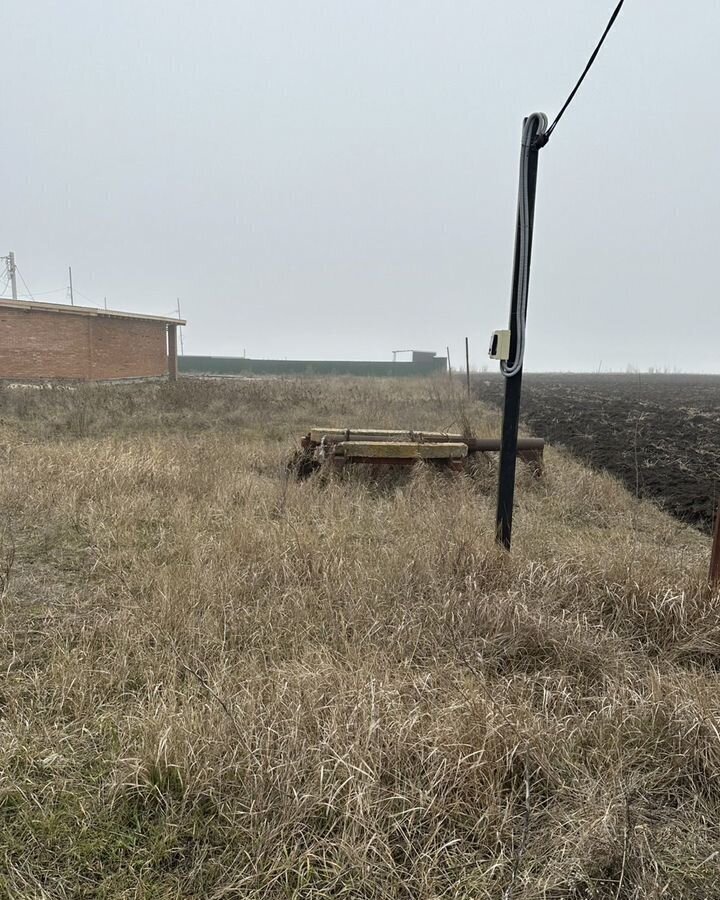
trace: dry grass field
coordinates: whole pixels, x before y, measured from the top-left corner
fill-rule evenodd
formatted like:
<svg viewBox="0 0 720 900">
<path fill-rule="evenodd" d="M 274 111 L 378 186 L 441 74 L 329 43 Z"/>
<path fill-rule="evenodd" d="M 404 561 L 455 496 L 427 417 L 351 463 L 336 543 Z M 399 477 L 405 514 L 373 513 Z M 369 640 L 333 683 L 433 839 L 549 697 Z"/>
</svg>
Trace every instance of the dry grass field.
<svg viewBox="0 0 720 900">
<path fill-rule="evenodd" d="M 542 481 L 520 471 L 513 555 L 494 549 L 494 463 L 483 461 L 471 475 L 450 475 L 423 468 L 374 480 L 362 471 L 296 482 L 284 467 L 300 433 L 312 424 L 471 429 L 479 436 L 497 434 L 497 415 L 477 402 L 465 404 L 444 379 L 413 382 L 307 379 L 50 388 L 0 388 L 0 896 L 11 898 L 379 898 L 569 898 L 711 898 L 720 896 L 720 599 L 705 584 L 709 539 L 626 492 L 616 481 L 550 449 Z"/>
</svg>

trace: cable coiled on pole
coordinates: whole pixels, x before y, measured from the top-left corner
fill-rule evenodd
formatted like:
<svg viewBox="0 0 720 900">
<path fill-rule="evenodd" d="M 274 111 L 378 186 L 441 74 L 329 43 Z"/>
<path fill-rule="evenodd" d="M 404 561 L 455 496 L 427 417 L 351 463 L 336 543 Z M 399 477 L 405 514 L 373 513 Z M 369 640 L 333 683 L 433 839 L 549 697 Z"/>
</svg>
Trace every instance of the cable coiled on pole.
<svg viewBox="0 0 720 900">
<path fill-rule="evenodd" d="M 510 326 L 515 336 L 515 349 L 513 361 L 501 362 L 501 372 L 507 378 L 513 377 L 522 369 L 525 345 L 525 328 L 529 282 L 530 260 L 530 218 L 528 192 L 528 174 L 530 153 L 537 151 L 542 144 L 548 125 L 548 119 L 544 113 L 532 113 L 525 121 L 522 134 L 518 200 L 519 253 L 518 266 L 518 300 L 516 310 L 516 320 Z"/>
</svg>

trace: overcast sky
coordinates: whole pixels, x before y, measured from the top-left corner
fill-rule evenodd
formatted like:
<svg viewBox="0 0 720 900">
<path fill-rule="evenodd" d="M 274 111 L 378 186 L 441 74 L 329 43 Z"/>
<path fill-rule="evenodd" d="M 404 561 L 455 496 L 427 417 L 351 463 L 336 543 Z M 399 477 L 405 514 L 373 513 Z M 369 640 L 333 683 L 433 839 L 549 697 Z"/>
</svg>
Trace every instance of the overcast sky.
<svg viewBox="0 0 720 900">
<path fill-rule="evenodd" d="M 202 0 L 124 0 L 120 2 L 11 0 L 3 4 L 1 255 L 14 249 L 20 270 L 36 299 L 65 302 L 68 264 L 72 264 L 77 303 L 169 315 L 180 296 L 187 353 L 299 358 L 389 358 L 395 348 L 449 350 L 459 364 L 467 334 L 474 364 L 483 365 L 490 331 L 507 325 L 522 116 L 538 109 L 553 118 L 597 42 L 616 0 L 449 0 Z M 720 372 L 717 273 L 720 191 L 716 174 L 720 135 L 717 108 L 720 1 L 628 0 L 595 66 L 540 158 L 526 366 L 537 371 L 660 366 Z"/>
</svg>

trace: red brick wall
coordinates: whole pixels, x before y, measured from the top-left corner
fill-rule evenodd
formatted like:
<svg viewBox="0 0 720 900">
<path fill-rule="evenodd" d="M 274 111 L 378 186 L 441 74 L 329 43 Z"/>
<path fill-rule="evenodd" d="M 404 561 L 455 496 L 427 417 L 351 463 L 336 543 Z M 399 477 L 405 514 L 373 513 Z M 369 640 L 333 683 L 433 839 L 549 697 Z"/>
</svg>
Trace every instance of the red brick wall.
<svg viewBox="0 0 720 900">
<path fill-rule="evenodd" d="M 161 376 L 167 373 L 166 324 L 140 320 L 69 314 L 35 310 L 27 311 L 0 307 L 0 378 L 34 379 L 57 378 L 85 380 Z"/>
<path fill-rule="evenodd" d="M 138 320 L 97 317 L 87 320 L 92 323 L 91 338 L 92 360 L 91 378 L 98 379 L 144 377 L 166 375 L 168 370 L 167 359 L 166 324 Z"/>
</svg>

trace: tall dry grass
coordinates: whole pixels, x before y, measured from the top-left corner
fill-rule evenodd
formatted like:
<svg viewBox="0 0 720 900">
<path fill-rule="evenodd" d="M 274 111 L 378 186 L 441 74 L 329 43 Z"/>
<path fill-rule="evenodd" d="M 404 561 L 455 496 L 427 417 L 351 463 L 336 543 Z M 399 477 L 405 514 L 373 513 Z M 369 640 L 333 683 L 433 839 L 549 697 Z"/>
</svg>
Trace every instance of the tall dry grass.
<svg viewBox="0 0 720 900">
<path fill-rule="evenodd" d="M 360 472 L 295 482 L 284 467 L 298 433 L 314 424 L 472 428 L 479 435 L 494 433 L 498 421 L 479 403 L 465 404 L 444 379 L 414 382 L 338 379 L 223 382 L 0 391 L 0 537 L 2 681 L 0 685 L 0 886 L 6 897 L 203 898 L 708 898 L 718 896 L 720 817 L 720 599 L 704 585 L 708 540 L 634 499 L 616 483 L 550 450 L 543 481 L 520 471 L 513 555 L 500 554 L 493 543 L 494 467 L 484 460 L 471 475 L 447 476 L 427 468 L 375 480 Z"/>
</svg>

